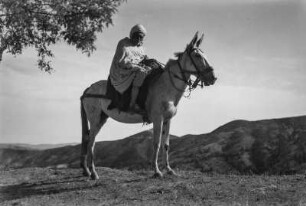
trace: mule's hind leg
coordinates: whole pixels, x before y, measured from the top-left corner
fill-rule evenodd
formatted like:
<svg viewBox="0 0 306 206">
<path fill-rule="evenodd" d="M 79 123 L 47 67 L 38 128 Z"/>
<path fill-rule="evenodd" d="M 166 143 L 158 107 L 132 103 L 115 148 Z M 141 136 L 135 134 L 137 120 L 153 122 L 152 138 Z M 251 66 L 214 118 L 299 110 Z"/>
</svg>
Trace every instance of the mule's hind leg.
<svg viewBox="0 0 306 206">
<path fill-rule="evenodd" d="M 99 121 L 90 122 L 91 127 L 90 128 L 89 137 L 89 141 L 87 146 L 87 150 L 89 151 L 88 155 L 90 171 L 91 173 L 91 178 L 94 180 L 99 179 L 99 177 L 95 169 L 94 158 L 94 154 L 95 138 L 98 133 L 103 125 L 104 125 L 108 117 L 103 111 L 101 111 L 102 113 L 100 118 Z"/>
<path fill-rule="evenodd" d="M 91 175 L 90 171 L 88 167 L 87 160 L 87 149 L 89 140 L 89 136 L 87 133 L 87 135 L 82 137 L 81 154 L 81 168 L 83 168 L 83 175 L 88 177 L 89 176 Z"/>
<path fill-rule="evenodd" d="M 167 173 L 172 175 L 176 175 L 176 174 L 172 168 L 170 167 L 169 160 L 169 154 L 170 138 L 169 134 L 170 126 L 170 120 L 163 122 L 163 129 L 162 133 L 164 141 L 165 160 L 166 167 Z"/>
<path fill-rule="evenodd" d="M 81 109 L 82 135 L 81 155 L 81 162 L 80 164 L 83 169 L 83 175 L 86 176 L 90 176 L 90 172 L 87 165 L 87 147 L 89 139 L 89 131 L 87 115 L 85 109 L 83 99 L 81 99 Z"/>
</svg>

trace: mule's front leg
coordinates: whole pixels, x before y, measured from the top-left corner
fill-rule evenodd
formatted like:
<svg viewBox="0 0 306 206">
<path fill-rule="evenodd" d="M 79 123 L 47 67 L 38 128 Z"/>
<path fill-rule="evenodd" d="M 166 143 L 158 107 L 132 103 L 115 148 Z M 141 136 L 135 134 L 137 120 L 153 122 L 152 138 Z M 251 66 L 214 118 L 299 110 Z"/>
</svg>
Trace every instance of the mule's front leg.
<svg viewBox="0 0 306 206">
<path fill-rule="evenodd" d="M 168 174 L 175 175 L 176 175 L 176 174 L 172 168 L 170 167 L 169 160 L 169 152 L 170 138 L 169 134 L 170 126 L 170 120 L 166 121 L 165 121 L 163 125 L 163 130 L 162 134 L 164 138 L 163 137 L 164 141 L 165 158 L 166 169 Z"/>
<path fill-rule="evenodd" d="M 155 121 L 157 122 L 153 122 L 153 159 L 154 173 L 155 171 L 154 177 L 161 177 L 163 176 L 162 172 L 159 170 L 158 163 L 158 156 L 161 144 L 161 137 L 162 125 L 162 121 Z"/>
</svg>

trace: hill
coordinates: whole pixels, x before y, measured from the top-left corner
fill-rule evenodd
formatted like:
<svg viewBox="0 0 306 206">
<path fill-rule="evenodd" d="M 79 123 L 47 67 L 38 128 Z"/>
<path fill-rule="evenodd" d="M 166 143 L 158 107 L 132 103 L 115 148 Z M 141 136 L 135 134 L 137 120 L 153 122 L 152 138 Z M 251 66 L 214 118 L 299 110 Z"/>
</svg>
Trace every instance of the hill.
<svg viewBox="0 0 306 206">
<path fill-rule="evenodd" d="M 174 168 L 188 170 L 196 170 L 204 172 L 215 172 L 224 174 L 233 173 L 238 173 L 242 174 L 251 173 L 261 174 L 265 173 L 276 174 L 281 174 L 304 173 L 306 166 L 306 116 L 255 121 L 236 120 L 222 126 L 208 134 L 194 135 L 186 135 L 182 137 L 172 137 L 170 143 L 170 163 Z M 95 147 L 96 165 L 101 166 L 114 168 L 137 169 L 145 169 L 150 167 L 150 163 L 152 151 L 152 131 L 150 130 L 129 137 L 121 140 L 111 141 L 97 142 Z M 77 145 L 39 151 L 33 150 L 0 149 L 0 159 L 2 167 L 79 167 L 80 145 Z"/>
</svg>

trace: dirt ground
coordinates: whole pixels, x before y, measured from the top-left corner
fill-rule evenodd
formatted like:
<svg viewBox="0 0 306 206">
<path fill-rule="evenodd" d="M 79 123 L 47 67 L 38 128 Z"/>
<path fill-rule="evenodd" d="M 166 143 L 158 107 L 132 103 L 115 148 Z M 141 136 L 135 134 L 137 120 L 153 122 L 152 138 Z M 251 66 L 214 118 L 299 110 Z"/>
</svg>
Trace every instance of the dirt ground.
<svg viewBox="0 0 306 206">
<path fill-rule="evenodd" d="M 149 171 L 134 171 L 118 170 L 106 168 L 97 168 L 100 179 L 96 181 L 89 180 L 88 178 L 81 176 L 81 169 L 76 169 L 24 168 L 26 169 L 2 169 L 0 172 L 0 205 L 12 205 L 16 206 L 21 205 L 95 205 L 293 205 L 306 206 L 306 180 L 305 175 L 275 176 L 259 175 L 251 175 L 247 176 L 211 174 L 187 171 L 176 171 L 180 175 L 176 177 L 166 175 L 161 179 L 156 179 L 152 177 L 153 173 Z"/>
</svg>

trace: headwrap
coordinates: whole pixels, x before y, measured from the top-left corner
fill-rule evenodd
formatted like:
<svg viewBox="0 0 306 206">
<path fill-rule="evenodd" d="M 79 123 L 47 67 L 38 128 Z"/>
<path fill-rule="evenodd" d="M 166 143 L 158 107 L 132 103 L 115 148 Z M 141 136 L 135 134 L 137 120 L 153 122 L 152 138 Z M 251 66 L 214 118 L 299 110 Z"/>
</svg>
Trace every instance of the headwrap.
<svg viewBox="0 0 306 206">
<path fill-rule="evenodd" d="M 132 38 L 133 34 L 139 32 L 145 35 L 147 34 L 147 32 L 144 26 L 140 24 L 135 24 L 137 25 L 133 26 L 130 32 L 130 38 Z"/>
</svg>

